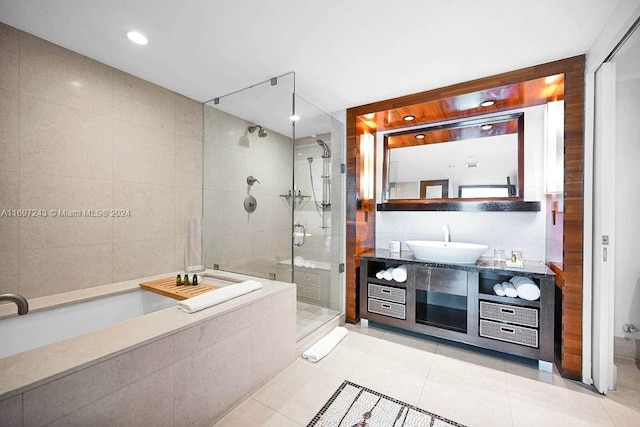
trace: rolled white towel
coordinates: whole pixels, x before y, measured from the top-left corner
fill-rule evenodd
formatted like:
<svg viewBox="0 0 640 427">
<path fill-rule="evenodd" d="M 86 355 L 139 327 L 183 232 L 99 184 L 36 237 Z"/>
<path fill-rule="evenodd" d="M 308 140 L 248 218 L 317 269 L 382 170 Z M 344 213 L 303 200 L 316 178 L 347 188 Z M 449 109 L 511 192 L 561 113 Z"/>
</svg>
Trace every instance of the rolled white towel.
<svg viewBox="0 0 640 427">
<path fill-rule="evenodd" d="M 391 281 L 393 278 L 393 267 L 389 267 L 383 274 L 383 276 L 384 280 Z"/>
<path fill-rule="evenodd" d="M 406 266 L 402 265 L 392 270 L 392 278 L 397 282 L 405 282 L 407 279 L 407 270 Z"/>
<path fill-rule="evenodd" d="M 530 278 L 526 277 L 518 276 L 514 276 L 511 280 L 516 290 L 518 297 L 526 300 L 533 301 L 539 299 L 540 295 L 540 289 Z"/>
<path fill-rule="evenodd" d="M 381 270 L 376 273 L 376 278 L 380 280 L 382 280 L 384 276 L 385 270 Z"/>
<path fill-rule="evenodd" d="M 262 283 L 253 280 L 249 280 L 244 282 L 227 286 L 181 301 L 177 304 L 179 309 L 189 313 L 194 313 L 201 310 L 237 297 L 253 291 L 262 288 Z"/>
<path fill-rule="evenodd" d="M 312 346 L 302 354 L 302 357 L 314 363 L 320 360 L 332 351 L 335 347 L 347 334 L 348 330 L 343 327 L 337 327 L 328 334 Z"/>
<path fill-rule="evenodd" d="M 493 287 L 494 293 L 499 296 L 505 296 L 505 291 L 503 287 L 502 283 L 496 283 Z"/>
<path fill-rule="evenodd" d="M 514 286 L 511 282 L 503 282 L 502 285 L 503 288 L 506 296 L 509 297 L 517 297 L 518 295 L 517 291 Z"/>
</svg>

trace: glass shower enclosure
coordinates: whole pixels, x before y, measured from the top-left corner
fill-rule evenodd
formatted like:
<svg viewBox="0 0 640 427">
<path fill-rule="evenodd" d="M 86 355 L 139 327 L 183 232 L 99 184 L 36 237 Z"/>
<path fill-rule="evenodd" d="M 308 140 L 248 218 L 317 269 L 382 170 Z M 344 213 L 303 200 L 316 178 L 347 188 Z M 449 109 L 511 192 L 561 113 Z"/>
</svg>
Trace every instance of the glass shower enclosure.
<svg viewBox="0 0 640 427">
<path fill-rule="evenodd" d="M 204 106 L 203 230 L 206 267 L 239 273 L 257 277 L 296 283 L 298 300 L 297 333 L 298 341 L 344 312 L 344 274 L 340 265 L 344 262 L 344 217 L 343 213 L 344 175 L 342 171 L 344 144 L 344 124 L 295 94 L 295 73 L 289 73 L 209 101 Z"/>
</svg>

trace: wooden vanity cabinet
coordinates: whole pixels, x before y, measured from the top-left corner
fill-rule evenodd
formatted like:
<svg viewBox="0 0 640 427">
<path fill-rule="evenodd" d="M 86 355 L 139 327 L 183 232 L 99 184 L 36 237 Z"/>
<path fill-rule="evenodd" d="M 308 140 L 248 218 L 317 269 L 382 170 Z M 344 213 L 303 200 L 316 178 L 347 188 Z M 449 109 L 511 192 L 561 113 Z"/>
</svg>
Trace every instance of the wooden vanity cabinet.
<svg viewBox="0 0 640 427">
<path fill-rule="evenodd" d="M 554 358 L 554 274 L 541 268 L 543 273 L 525 270 L 515 271 L 486 266 L 481 262 L 476 265 L 459 265 L 433 264 L 415 260 L 411 255 L 385 257 L 383 250 L 361 256 L 360 295 L 360 315 L 368 321 L 383 324 L 475 346 L 538 360 L 540 369 L 552 370 Z M 507 281 L 514 276 L 527 276 L 540 288 L 541 296 L 537 301 L 529 301 L 519 298 L 501 297 L 494 294 L 493 284 Z M 407 269 L 407 279 L 403 282 L 376 278 L 376 273 L 402 265 Z"/>
</svg>

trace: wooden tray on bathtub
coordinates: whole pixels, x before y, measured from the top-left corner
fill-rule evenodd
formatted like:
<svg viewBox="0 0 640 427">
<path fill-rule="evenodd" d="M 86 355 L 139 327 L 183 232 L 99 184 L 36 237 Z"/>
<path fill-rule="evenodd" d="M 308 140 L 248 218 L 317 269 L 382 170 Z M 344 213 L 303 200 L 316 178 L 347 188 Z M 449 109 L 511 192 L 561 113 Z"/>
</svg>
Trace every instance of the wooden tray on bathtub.
<svg viewBox="0 0 640 427">
<path fill-rule="evenodd" d="M 207 284 L 199 284 L 195 286 L 176 286 L 176 277 L 169 277 L 141 283 L 138 285 L 143 289 L 178 300 L 185 300 L 219 288 L 219 287 Z"/>
</svg>

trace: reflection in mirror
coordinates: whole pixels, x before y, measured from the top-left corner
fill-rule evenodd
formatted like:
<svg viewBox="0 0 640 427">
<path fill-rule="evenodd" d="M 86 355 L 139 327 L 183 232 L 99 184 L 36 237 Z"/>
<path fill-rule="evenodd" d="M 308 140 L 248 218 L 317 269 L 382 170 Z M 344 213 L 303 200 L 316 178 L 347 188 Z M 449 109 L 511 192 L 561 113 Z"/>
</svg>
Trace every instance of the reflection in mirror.
<svg viewBox="0 0 640 427">
<path fill-rule="evenodd" d="M 390 133 L 384 135 L 384 201 L 416 199 L 424 199 L 424 201 L 460 198 L 471 199 L 522 199 L 523 184 L 524 112 L 479 118 Z"/>
</svg>

